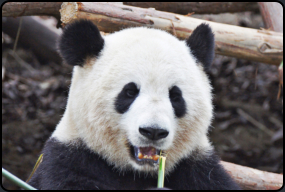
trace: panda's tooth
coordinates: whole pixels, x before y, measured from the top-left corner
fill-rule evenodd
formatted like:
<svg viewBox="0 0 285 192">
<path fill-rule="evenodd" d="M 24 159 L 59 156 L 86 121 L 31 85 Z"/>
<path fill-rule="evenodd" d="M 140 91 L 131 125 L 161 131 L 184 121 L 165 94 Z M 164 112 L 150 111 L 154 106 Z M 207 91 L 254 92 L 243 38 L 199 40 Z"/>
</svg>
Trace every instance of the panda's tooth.
<svg viewBox="0 0 285 192">
<path fill-rule="evenodd" d="M 142 153 L 139 152 L 138 154 L 138 158 L 140 159 L 144 158 L 143 157 Z"/>
<path fill-rule="evenodd" d="M 154 157 L 153 155 L 153 160 L 156 161 L 159 159 L 159 155 L 155 155 Z"/>
</svg>

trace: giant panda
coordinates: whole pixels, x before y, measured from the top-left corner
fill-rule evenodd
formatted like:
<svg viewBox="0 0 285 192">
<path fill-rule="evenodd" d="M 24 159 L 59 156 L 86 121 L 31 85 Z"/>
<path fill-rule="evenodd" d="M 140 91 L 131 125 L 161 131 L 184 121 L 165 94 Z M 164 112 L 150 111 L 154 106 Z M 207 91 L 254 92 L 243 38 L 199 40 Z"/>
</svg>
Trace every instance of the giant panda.
<svg viewBox="0 0 285 192">
<path fill-rule="evenodd" d="M 208 24 L 201 24 L 195 29 L 187 40 L 183 41 L 162 30 L 143 27 L 128 28 L 106 36 L 101 36 L 99 30 L 90 20 L 77 20 L 66 26 L 63 31 L 58 44 L 60 54 L 66 63 L 74 66 L 71 84 L 66 109 L 62 118 L 43 148 L 43 160 L 29 182 L 33 186 L 38 189 L 144 189 L 155 188 L 157 184 L 158 161 L 156 157 L 161 151 L 167 154 L 165 169 L 165 188 L 172 189 L 240 189 L 227 173 L 219 162 L 219 158 L 215 153 L 207 135 L 213 114 L 211 87 L 209 80 L 205 72 L 210 66 L 214 56 L 214 36 Z"/>
</svg>

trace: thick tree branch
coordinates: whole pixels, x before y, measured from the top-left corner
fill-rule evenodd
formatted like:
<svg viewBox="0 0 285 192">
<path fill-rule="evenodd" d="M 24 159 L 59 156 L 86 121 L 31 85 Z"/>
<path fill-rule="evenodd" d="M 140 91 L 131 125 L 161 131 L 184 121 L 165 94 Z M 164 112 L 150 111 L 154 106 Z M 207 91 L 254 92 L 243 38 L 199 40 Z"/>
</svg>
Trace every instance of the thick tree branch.
<svg viewBox="0 0 285 192">
<path fill-rule="evenodd" d="M 276 190 L 280 189 L 283 185 L 283 175 L 281 174 L 272 173 L 251 168 L 245 166 L 237 165 L 232 163 L 221 161 L 222 166 L 223 165 L 226 170 L 232 177 L 241 187 L 242 188 L 248 190 Z"/>
<path fill-rule="evenodd" d="M 90 19 L 96 24 L 101 31 L 108 32 L 112 32 L 117 31 L 123 28 L 139 26 L 143 26 L 162 29 L 171 33 L 182 39 L 188 38 L 194 29 L 201 23 L 209 23 L 215 34 L 215 51 L 217 54 L 235 57 L 255 61 L 271 64 L 278 65 L 280 64 L 283 58 L 283 33 L 281 33 L 265 30 L 259 30 L 212 22 L 194 18 L 166 12 L 158 11 L 154 9 L 147 9 L 117 4 L 107 3 L 72 2 L 68 3 L 63 3 L 61 10 L 61 20 L 64 25 L 75 19 Z"/>
<path fill-rule="evenodd" d="M 158 11 L 154 9 L 146 9 L 129 6 L 110 3 L 92 3 L 79 2 L 75 3 L 64 3 L 61 12 L 61 19 L 65 24 L 76 18 L 82 18 L 91 19 L 103 32 L 111 32 L 119 30 L 123 28 L 134 26 L 144 26 L 158 28 L 165 30 L 177 36 L 178 38 L 183 39 L 187 38 L 199 23 L 209 23 L 215 33 L 216 43 L 215 51 L 218 54 L 271 64 L 279 65 L 283 58 L 283 33 L 278 33 L 265 30 L 258 30 L 223 24 L 207 21 L 166 12 Z M 26 15 L 33 13 L 41 15 L 42 14 L 52 15 L 58 12 L 60 2 L 44 3 L 5 3 L 2 9 L 2 15 L 16 16 L 15 14 L 10 14 L 14 11 L 17 16 Z"/>
<path fill-rule="evenodd" d="M 214 14 L 230 12 L 231 13 L 239 12 L 250 11 L 258 12 L 259 10 L 258 6 L 256 2 L 124 2 L 123 1 L 124 5 L 128 5 L 145 8 L 149 8 L 152 7 L 158 10 L 163 11 L 176 13 L 185 15 L 192 12 L 195 12 L 195 14 Z"/>
<path fill-rule="evenodd" d="M 45 15 L 54 16 L 58 18 L 59 16 L 59 10 L 62 3 L 63 2 L 7 2 L 3 5 L 2 10 L 2 17 L 13 17 L 24 16 L 41 15 Z"/>
<path fill-rule="evenodd" d="M 182 14 L 187 14 L 193 12 L 197 14 L 206 14 L 217 13 L 232 12 L 232 13 L 236 12 L 251 11 L 258 12 L 259 10 L 258 6 L 256 2 L 124 2 L 125 5 L 130 5 L 139 7 L 146 8 L 152 7 L 158 10 Z M 3 5 L 2 10 L 2 16 L 7 17 L 27 16 L 36 15 L 48 15 L 52 16 L 59 17 L 59 10 L 62 2 L 8 2 Z"/>
<path fill-rule="evenodd" d="M 280 2 L 258 2 L 263 19 L 265 24 L 266 28 L 270 28 L 268 29 L 279 32 L 283 32 L 283 8 Z"/>
</svg>

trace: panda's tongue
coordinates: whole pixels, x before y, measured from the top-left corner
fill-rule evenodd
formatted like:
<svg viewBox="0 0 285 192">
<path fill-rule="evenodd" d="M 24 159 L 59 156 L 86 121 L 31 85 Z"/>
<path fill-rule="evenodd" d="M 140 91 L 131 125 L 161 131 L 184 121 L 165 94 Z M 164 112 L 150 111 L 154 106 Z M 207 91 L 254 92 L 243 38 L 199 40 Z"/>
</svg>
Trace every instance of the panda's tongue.
<svg viewBox="0 0 285 192">
<path fill-rule="evenodd" d="M 139 147 L 139 150 L 142 154 L 143 155 L 153 156 L 156 155 L 156 149 L 153 147 Z"/>
</svg>

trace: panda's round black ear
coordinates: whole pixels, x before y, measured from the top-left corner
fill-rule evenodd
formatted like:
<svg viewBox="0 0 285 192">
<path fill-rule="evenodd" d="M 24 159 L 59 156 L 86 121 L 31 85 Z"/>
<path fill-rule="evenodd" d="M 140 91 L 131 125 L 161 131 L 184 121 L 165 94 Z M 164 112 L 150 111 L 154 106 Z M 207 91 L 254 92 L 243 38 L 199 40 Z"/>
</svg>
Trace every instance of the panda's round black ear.
<svg viewBox="0 0 285 192">
<path fill-rule="evenodd" d="M 88 57 L 98 57 L 100 52 L 104 46 L 104 40 L 101 35 L 96 25 L 95 25 L 89 20 L 78 20 L 66 25 L 60 38 L 58 42 L 58 47 L 60 54 L 67 64 L 74 65 L 78 65 L 83 66 L 85 62 Z"/>
<path fill-rule="evenodd" d="M 204 23 L 200 25 L 195 29 L 187 40 L 187 44 L 190 48 L 191 52 L 196 59 L 202 64 L 205 70 L 209 70 L 210 67 L 214 57 L 214 50 L 215 44 L 214 35 L 209 25 Z"/>
</svg>

